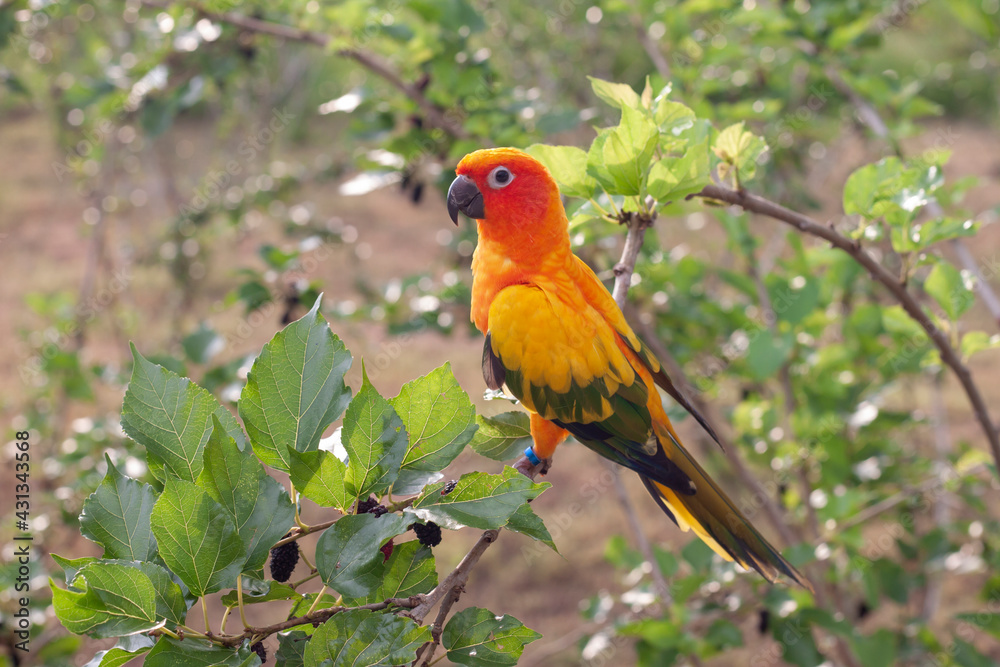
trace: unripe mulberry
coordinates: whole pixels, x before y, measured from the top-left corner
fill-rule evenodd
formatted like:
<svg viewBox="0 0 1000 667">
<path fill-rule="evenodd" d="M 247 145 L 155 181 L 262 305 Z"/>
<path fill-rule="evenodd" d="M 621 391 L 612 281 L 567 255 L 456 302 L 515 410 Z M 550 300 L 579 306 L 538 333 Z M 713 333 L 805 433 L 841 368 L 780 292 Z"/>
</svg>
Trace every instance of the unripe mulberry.
<svg viewBox="0 0 1000 667">
<path fill-rule="evenodd" d="M 299 559 L 299 548 L 296 540 L 288 543 L 278 546 L 272 548 L 270 554 L 270 566 L 272 578 L 276 581 L 281 582 L 287 582 L 296 566 Z"/>
</svg>

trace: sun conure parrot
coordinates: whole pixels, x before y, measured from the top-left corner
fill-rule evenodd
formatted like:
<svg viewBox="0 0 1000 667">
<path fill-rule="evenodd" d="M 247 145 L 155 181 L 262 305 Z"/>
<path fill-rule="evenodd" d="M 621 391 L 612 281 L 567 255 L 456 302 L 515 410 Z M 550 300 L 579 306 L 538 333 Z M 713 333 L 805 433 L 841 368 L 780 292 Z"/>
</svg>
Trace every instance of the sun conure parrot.
<svg viewBox="0 0 1000 667">
<path fill-rule="evenodd" d="M 472 321 L 485 336 L 482 366 L 485 383 L 494 390 L 504 387 L 529 410 L 533 445 L 524 452 L 533 463 L 548 458 L 569 434 L 600 455 L 637 472 L 658 505 L 683 531 L 692 530 L 721 557 L 754 569 L 771 582 L 783 573 L 808 589 L 809 583 L 757 530 L 684 448 L 662 406 L 657 384 L 683 406 L 718 440 L 711 428 L 672 383 L 653 354 L 633 332 L 615 301 L 593 271 L 571 251 L 567 219 L 557 185 L 543 164 L 515 148 L 477 150 L 460 161 L 446 199 L 449 213 L 456 225 L 460 211 L 477 221 L 479 242 L 473 258 Z"/>
</svg>

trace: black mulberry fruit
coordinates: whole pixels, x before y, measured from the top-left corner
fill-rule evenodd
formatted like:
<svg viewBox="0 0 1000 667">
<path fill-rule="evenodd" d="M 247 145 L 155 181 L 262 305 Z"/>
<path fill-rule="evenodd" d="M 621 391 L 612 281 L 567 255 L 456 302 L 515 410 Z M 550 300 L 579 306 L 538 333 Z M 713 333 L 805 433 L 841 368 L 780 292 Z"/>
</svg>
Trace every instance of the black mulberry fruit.
<svg viewBox="0 0 1000 667">
<path fill-rule="evenodd" d="M 431 520 L 424 524 L 414 523 L 412 527 L 417 536 L 418 540 L 423 546 L 432 547 L 439 545 L 442 540 L 441 528 Z"/>
<path fill-rule="evenodd" d="M 262 641 L 258 641 L 258 642 L 252 645 L 251 648 L 258 655 L 263 665 L 267 662 L 267 653 Z"/>
<path fill-rule="evenodd" d="M 281 582 L 285 582 L 289 579 L 299 560 L 299 549 L 296 540 L 283 545 L 272 547 L 270 555 L 270 566 L 272 578 L 276 581 Z"/>
</svg>

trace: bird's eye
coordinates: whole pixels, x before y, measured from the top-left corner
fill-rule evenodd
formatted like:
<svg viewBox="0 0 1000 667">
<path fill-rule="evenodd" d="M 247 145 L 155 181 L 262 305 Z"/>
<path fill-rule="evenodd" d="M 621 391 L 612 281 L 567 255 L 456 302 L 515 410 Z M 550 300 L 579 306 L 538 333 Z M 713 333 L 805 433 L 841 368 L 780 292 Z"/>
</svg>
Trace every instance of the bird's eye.
<svg viewBox="0 0 1000 667">
<path fill-rule="evenodd" d="M 504 188 L 512 182 L 514 178 L 514 174 L 509 169 L 504 166 L 498 166 L 490 172 L 487 179 L 487 183 L 491 188 L 496 189 Z"/>
</svg>

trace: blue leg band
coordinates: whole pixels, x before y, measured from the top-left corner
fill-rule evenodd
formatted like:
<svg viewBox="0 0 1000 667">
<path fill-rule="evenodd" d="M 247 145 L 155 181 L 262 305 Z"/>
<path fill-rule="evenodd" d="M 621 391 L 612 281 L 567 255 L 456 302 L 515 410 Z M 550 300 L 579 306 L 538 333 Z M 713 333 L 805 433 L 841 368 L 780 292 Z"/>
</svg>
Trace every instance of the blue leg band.
<svg viewBox="0 0 1000 667">
<path fill-rule="evenodd" d="M 531 445 L 525 449 L 524 454 L 527 459 L 534 465 L 538 465 L 541 461 L 536 455 Z"/>
</svg>

